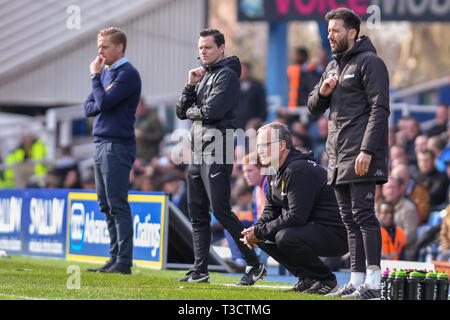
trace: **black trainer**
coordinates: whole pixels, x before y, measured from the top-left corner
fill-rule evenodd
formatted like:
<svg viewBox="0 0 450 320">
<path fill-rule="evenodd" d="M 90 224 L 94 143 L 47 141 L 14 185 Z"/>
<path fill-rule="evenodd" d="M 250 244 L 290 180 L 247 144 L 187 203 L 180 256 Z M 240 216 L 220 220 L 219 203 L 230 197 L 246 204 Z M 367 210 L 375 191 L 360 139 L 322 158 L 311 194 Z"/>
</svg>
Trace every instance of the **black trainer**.
<svg viewBox="0 0 450 320">
<path fill-rule="evenodd" d="M 196 271 L 194 272 L 193 272 L 187 282 L 192 283 L 210 283 L 210 278 L 209 274 L 205 273 L 200 273 Z"/>
<path fill-rule="evenodd" d="M 91 272 L 100 272 L 98 273 L 104 272 L 112 266 L 115 262 L 110 260 L 111 261 L 106 262 L 102 267 L 96 268 L 87 268 L 86 271 Z"/>
<path fill-rule="evenodd" d="M 299 279 L 299 281 L 295 284 L 293 288 L 286 290 L 286 292 L 290 292 L 292 291 L 301 293 L 310 288 L 314 284 L 314 280 L 310 278 L 302 278 L 304 279 Z"/>
<path fill-rule="evenodd" d="M 236 285 L 241 286 L 249 286 L 253 285 L 256 281 L 264 277 L 267 273 L 265 266 L 261 263 L 258 267 L 251 266 L 247 266 L 244 275 L 240 281 L 236 283 Z"/>
<path fill-rule="evenodd" d="M 108 273 L 116 273 L 126 275 L 131 275 L 132 272 L 130 267 L 121 263 L 114 263 L 110 268 L 103 272 Z"/>
<path fill-rule="evenodd" d="M 183 278 L 176 280 L 176 282 L 181 282 L 200 283 L 210 283 L 210 279 L 209 274 L 204 273 L 200 273 L 195 270 L 191 269 L 192 270 L 189 270 Z"/>
<path fill-rule="evenodd" d="M 314 280 L 314 282 L 312 286 L 308 289 L 303 292 L 303 293 L 310 294 L 314 294 L 325 295 L 331 293 L 333 293 L 339 290 L 339 286 L 335 277 L 319 280 Z"/>
</svg>

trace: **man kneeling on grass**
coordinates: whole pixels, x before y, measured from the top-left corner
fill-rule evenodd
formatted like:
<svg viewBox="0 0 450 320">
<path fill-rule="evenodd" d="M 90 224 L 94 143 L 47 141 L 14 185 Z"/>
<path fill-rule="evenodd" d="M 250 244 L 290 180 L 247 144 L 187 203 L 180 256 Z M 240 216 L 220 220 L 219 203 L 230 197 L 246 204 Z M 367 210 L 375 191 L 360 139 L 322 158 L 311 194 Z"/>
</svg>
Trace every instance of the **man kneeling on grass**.
<svg viewBox="0 0 450 320">
<path fill-rule="evenodd" d="M 257 137 L 257 152 L 263 165 L 273 168 L 274 172 L 268 176 L 267 200 L 263 213 L 254 225 L 242 232 L 243 237 L 241 241 L 251 247 L 255 245 L 265 251 L 294 275 L 298 277 L 300 281 L 291 289 L 298 292 L 324 295 L 335 291 L 339 288 L 335 276 L 319 257 L 341 256 L 348 252 L 346 230 L 342 222 L 333 189 L 327 185 L 327 172 L 315 162 L 312 152 L 304 153 L 293 148 L 291 133 L 285 125 L 278 123 L 271 123 L 260 128 Z"/>
</svg>

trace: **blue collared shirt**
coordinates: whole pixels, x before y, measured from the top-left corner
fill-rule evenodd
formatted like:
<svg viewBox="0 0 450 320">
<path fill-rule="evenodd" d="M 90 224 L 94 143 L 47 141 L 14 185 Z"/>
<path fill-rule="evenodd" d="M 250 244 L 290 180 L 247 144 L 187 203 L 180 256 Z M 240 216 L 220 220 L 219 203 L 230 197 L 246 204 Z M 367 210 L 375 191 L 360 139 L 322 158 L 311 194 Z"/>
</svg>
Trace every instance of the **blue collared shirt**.
<svg viewBox="0 0 450 320">
<path fill-rule="evenodd" d="M 114 63 L 109 67 L 109 70 L 113 70 L 118 68 L 122 65 L 128 62 L 128 59 L 125 55 L 124 57 L 120 59 Z"/>
</svg>

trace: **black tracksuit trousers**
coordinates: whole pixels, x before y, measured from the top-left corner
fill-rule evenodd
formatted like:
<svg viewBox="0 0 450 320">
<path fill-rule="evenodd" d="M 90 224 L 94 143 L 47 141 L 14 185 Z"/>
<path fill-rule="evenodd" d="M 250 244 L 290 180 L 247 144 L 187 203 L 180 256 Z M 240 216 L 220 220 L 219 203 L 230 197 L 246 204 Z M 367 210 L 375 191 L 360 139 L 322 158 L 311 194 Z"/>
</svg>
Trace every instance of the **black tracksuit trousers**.
<svg viewBox="0 0 450 320">
<path fill-rule="evenodd" d="M 258 246 L 298 278 L 307 278 L 321 280 L 327 279 L 334 276 L 328 266 L 326 266 L 318 256 L 329 257 L 342 256 L 348 252 L 346 232 L 345 227 L 337 227 L 320 224 L 309 221 L 303 226 L 288 228 L 278 231 L 273 239 L 269 239 L 264 242 L 258 243 Z"/>
<path fill-rule="evenodd" d="M 380 266 L 381 252 L 381 232 L 379 222 L 375 215 L 374 204 L 376 182 L 360 182 L 340 185 L 334 185 L 335 193 L 343 222 L 347 230 L 351 269 L 352 272 L 366 272 L 366 267 L 370 265 Z"/>
<path fill-rule="evenodd" d="M 211 230 L 210 225 L 211 221 L 210 208 L 216 218 L 219 222 L 232 236 L 248 265 L 253 266 L 259 265 L 259 261 L 253 249 L 250 249 L 239 240 L 244 227 L 235 214 L 231 211 L 230 200 L 231 191 L 230 188 L 230 179 L 233 167 L 233 164 L 208 164 L 204 162 L 200 164 L 189 164 L 187 175 L 187 188 L 188 206 L 190 218 L 192 225 L 193 243 L 195 260 L 194 265 L 194 269 L 199 272 L 204 273 L 208 273 L 208 259 L 211 240 Z"/>
</svg>

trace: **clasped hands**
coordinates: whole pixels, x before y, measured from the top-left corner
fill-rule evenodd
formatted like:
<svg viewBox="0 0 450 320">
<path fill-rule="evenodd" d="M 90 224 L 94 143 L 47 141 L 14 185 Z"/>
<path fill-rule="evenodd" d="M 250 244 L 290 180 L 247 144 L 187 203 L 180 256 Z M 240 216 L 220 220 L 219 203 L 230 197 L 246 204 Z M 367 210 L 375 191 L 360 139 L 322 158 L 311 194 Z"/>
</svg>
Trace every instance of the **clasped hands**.
<svg viewBox="0 0 450 320">
<path fill-rule="evenodd" d="M 254 228 L 253 226 L 243 230 L 241 233 L 244 237 L 239 240 L 249 247 L 251 249 L 253 249 L 253 245 L 254 246 L 258 247 L 257 243 L 261 241 L 261 240 L 256 237 L 254 233 Z"/>
</svg>

